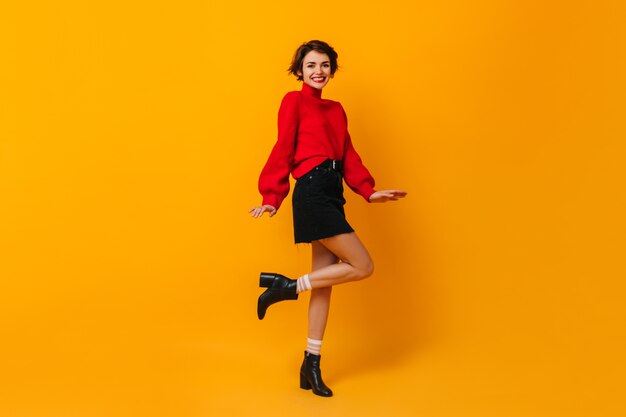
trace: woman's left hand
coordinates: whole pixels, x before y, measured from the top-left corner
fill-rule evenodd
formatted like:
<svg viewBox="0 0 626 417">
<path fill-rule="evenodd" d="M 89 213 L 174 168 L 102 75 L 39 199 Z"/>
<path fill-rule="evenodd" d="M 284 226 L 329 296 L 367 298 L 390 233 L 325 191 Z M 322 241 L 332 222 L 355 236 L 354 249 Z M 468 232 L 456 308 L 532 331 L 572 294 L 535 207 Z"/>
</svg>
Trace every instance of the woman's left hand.
<svg viewBox="0 0 626 417">
<path fill-rule="evenodd" d="M 385 202 L 391 200 L 395 201 L 406 196 L 407 192 L 400 190 L 384 190 L 380 191 L 376 191 L 369 197 L 369 201 L 373 203 L 380 203 Z"/>
</svg>

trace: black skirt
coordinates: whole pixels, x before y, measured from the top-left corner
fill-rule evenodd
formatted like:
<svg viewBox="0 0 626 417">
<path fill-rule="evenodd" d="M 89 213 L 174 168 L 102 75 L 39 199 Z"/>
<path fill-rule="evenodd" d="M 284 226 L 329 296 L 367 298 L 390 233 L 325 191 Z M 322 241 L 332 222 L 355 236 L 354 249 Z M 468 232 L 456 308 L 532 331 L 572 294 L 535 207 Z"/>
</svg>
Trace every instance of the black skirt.
<svg viewBox="0 0 626 417">
<path fill-rule="evenodd" d="M 337 161 L 334 168 L 332 160 L 328 159 L 297 179 L 292 196 L 294 236 L 295 243 L 306 243 L 340 234 L 354 231 L 345 218 L 344 205 L 346 201 L 343 196 L 342 170 Z"/>
</svg>

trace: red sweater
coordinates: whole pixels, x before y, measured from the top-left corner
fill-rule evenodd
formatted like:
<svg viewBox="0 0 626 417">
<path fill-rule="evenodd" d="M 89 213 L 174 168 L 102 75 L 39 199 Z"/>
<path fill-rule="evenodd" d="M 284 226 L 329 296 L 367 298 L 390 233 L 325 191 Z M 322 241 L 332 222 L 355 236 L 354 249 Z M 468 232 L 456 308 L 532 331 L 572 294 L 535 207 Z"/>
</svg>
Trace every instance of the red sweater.
<svg viewBox="0 0 626 417">
<path fill-rule="evenodd" d="M 359 194 L 369 202 L 369 198 L 375 191 L 375 180 L 363 164 L 360 157 L 353 146 L 347 128 L 347 118 L 344 110 L 339 102 L 321 98 L 321 91 L 303 83 L 301 91 L 292 91 L 287 93 L 282 100 L 278 114 L 278 139 L 260 175 L 258 186 L 263 198 L 263 205 L 268 204 L 278 209 L 289 192 L 289 173 L 296 179 L 327 159 L 343 160 L 344 181 L 355 192 Z"/>
</svg>

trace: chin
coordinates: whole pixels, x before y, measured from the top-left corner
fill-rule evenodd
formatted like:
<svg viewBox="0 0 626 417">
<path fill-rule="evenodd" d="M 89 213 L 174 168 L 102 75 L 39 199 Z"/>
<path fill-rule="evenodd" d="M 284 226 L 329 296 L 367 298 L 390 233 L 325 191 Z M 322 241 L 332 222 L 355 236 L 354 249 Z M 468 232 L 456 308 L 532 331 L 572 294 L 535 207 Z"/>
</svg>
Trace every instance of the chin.
<svg viewBox="0 0 626 417">
<path fill-rule="evenodd" d="M 326 83 L 320 84 L 315 84 L 317 83 L 310 84 L 308 84 L 314 88 L 319 89 L 320 89 L 324 88 L 328 83 L 328 81 L 324 82 Z"/>
</svg>

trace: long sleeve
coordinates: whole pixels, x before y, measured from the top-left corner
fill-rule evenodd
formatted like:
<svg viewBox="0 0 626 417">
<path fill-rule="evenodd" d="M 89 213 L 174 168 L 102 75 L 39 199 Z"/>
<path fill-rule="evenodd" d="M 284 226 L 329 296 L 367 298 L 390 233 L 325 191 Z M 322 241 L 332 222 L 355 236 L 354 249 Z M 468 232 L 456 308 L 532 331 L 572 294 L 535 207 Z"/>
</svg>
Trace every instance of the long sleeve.
<svg viewBox="0 0 626 417">
<path fill-rule="evenodd" d="M 344 157 L 343 162 L 344 178 L 349 187 L 356 193 L 362 196 L 365 200 L 369 202 L 369 197 L 376 191 L 374 188 L 376 182 L 368 170 L 364 165 L 359 155 L 352 144 L 351 137 L 346 129 L 346 136 Z"/>
<path fill-rule="evenodd" d="M 263 198 L 263 205 L 271 205 L 278 209 L 289 192 L 290 186 L 289 181 L 289 177 L 293 164 L 295 149 L 295 142 L 298 128 L 299 102 L 298 92 L 290 92 L 284 96 L 279 109 L 278 116 L 278 138 L 260 175 L 258 184 L 258 188 Z"/>
</svg>

